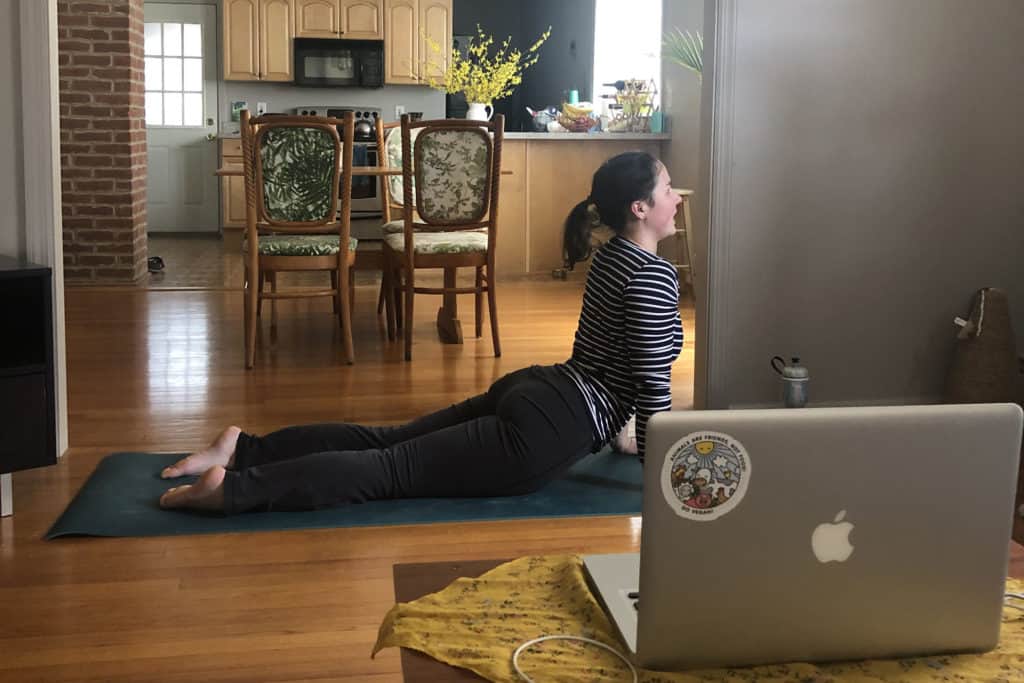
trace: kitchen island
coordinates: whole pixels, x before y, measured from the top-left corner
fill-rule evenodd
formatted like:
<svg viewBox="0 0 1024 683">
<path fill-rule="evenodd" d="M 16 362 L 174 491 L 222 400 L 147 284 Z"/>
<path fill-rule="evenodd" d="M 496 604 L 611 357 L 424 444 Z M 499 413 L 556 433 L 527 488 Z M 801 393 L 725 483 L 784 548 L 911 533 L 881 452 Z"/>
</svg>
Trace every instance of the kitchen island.
<svg viewBox="0 0 1024 683">
<path fill-rule="evenodd" d="M 501 276 L 548 275 L 562 267 L 562 244 L 563 222 L 569 211 L 589 194 L 592 176 L 603 161 L 619 153 L 634 150 L 646 151 L 659 158 L 671 138 L 670 134 L 610 133 L 532 133 L 506 132 L 502 151 L 502 168 L 510 174 L 501 176 L 496 267 Z"/>
</svg>

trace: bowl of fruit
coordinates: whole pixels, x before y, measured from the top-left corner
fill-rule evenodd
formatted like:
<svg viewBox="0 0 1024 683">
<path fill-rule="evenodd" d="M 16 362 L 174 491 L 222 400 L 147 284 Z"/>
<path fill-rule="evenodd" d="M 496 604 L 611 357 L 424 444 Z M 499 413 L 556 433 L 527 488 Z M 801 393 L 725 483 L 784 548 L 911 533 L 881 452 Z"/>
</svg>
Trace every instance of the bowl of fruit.
<svg viewBox="0 0 1024 683">
<path fill-rule="evenodd" d="M 582 103 L 575 104 L 563 103 L 562 109 L 557 118 L 559 124 L 569 132 L 585 133 L 598 125 L 598 121 L 593 115 L 593 107 L 588 103 Z"/>
</svg>

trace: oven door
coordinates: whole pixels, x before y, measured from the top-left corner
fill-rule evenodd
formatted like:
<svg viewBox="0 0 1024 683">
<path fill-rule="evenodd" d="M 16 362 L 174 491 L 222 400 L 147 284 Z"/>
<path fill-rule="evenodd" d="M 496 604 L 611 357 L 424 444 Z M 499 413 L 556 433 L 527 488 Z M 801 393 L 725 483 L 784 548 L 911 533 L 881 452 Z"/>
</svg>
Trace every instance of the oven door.
<svg viewBox="0 0 1024 683">
<path fill-rule="evenodd" d="M 354 175 L 352 179 L 352 198 L 350 210 L 352 218 L 378 217 L 382 214 L 380 177 L 376 176 Z M 355 142 L 353 148 L 353 166 L 378 166 L 377 143 Z"/>
</svg>

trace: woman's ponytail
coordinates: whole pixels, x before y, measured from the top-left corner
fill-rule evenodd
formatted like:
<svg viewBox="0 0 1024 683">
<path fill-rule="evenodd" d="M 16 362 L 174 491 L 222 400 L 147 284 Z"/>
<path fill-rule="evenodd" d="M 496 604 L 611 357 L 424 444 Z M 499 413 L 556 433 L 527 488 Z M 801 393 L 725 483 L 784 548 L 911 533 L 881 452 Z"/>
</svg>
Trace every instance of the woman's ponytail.
<svg viewBox="0 0 1024 683">
<path fill-rule="evenodd" d="M 571 211 L 564 222 L 563 253 L 565 267 L 569 270 L 573 270 L 575 263 L 582 261 L 589 257 L 591 250 L 591 240 L 592 222 L 588 210 L 592 201 L 589 197 L 576 205 Z"/>
<path fill-rule="evenodd" d="M 625 152 L 607 160 L 594 172 L 590 196 L 574 207 L 565 220 L 563 242 L 563 254 L 566 269 L 572 270 L 575 263 L 587 259 L 592 252 L 591 233 L 595 225 L 604 225 L 616 234 L 621 234 L 634 219 L 631 206 L 634 201 L 642 201 L 653 206 L 652 194 L 656 184 L 661 165 L 653 156 L 645 152 Z"/>
</svg>

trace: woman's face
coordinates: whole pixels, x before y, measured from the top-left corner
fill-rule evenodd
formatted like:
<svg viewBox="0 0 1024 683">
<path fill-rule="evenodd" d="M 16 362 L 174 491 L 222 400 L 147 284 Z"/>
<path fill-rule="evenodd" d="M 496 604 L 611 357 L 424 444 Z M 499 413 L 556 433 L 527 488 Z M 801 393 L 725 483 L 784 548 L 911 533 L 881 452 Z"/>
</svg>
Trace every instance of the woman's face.
<svg viewBox="0 0 1024 683">
<path fill-rule="evenodd" d="M 658 179 L 651 196 L 651 204 L 640 201 L 634 211 L 642 211 L 641 221 L 647 225 L 652 232 L 655 239 L 660 240 L 670 235 L 674 234 L 676 209 L 683 199 L 678 194 L 672 190 L 671 181 L 667 169 L 659 163 L 659 170 Z"/>
</svg>

